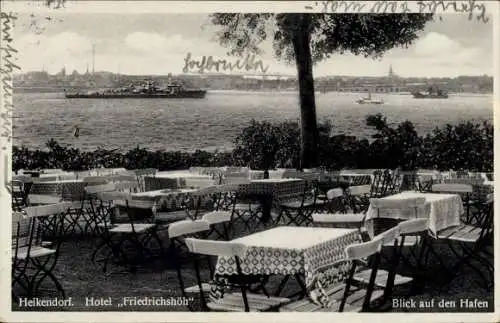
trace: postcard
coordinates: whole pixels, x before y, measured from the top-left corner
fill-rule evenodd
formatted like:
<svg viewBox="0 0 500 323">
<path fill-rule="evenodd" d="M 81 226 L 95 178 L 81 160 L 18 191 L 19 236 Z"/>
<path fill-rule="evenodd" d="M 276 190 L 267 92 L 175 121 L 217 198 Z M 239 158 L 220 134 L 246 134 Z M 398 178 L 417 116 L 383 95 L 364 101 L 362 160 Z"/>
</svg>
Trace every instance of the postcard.
<svg viewBox="0 0 500 323">
<path fill-rule="evenodd" d="M 41 1 L 1 1 L 1 202 L 2 290 L 0 318 L 7 322 L 139 322 L 217 322 L 252 321 L 400 320 L 420 322 L 497 322 L 495 214 L 494 138 L 499 96 L 499 6 L 497 2 L 479 1 L 93 1 L 45 0 Z"/>
</svg>

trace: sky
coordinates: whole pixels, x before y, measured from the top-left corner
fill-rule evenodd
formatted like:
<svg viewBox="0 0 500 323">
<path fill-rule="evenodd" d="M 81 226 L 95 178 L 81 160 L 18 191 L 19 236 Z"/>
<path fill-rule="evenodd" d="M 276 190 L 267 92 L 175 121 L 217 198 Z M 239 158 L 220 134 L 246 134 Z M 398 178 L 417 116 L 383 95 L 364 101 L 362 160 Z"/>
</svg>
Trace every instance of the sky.
<svg viewBox="0 0 500 323">
<path fill-rule="evenodd" d="M 20 14 L 15 26 L 15 47 L 19 50 L 17 62 L 23 72 L 45 70 L 52 74 L 58 72 L 64 67 L 69 74 L 73 69 L 83 74 L 87 67 L 92 68 L 92 44 L 95 44 L 95 70 L 127 74 L 153 75 L 178 74 L 182 73 L 187 52 L 195 59 L 210 55 L 217 59 L 236 60 L 227 56 L 227 49 L 214 42 L 215 26 L 210 25 L 207 14 L 140 13 L 50 13 L 50 20 L 45 19 L 45 15 L 37 15 L 32 19 L 27 11 Z M 396 48 L 389 51 L 379 60 L 355 56 L 351 54 L 335 54 L 329 59 L 314 66 L 314 75 L 386 76 L 391 65 L 395 73 L 403 77 L 455 77 L 461 75 L 493 75 L 493 22 L 486 23 L 470 20 L 466 15 L 444 14 L 443 19 L 428 23 L 416 42 L 407 49 Z M 264 53 L 256 58 L 269 66 L 268 74 L 296 75 L 296 68 L 273 58 L 272 44 L 268 42 L 262 45 Z M 34 18 L 37 26 L 31 24 Z"/>
</svg>

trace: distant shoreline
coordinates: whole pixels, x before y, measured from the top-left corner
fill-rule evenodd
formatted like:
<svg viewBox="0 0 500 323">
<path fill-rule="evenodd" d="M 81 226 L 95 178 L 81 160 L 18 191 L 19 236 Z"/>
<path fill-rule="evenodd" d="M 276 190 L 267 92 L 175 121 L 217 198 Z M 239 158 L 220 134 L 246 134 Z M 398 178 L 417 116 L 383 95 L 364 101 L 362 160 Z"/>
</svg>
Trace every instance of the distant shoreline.
<svg viewBox="0 0 500 323">
<path fill-rule="evenodd" d="M 205 89 L 209 92 L 207 94 L 213 93 L 228 94 L 236 94 L 259 93 L 298 93 L 298 90 L 285 89 L 281 90 L 264 89 L 260 90 L 249 90 L 227 89 Z M 65 90 L 57 88 L 26 88 L 14 87 L 14 93 L 42 94 L 49 93 L 54 93 L 63 94 Z M 455 96 L 490 96 L 495 93 L 461 92 L 450 92 L 450 95 Z M 360 94 L 367 93 L 365 92 L 332 91 L 322 92 L 316 89 L 316 94 L 322 95 L 332 93 Z M 380 92 L 378 93 L 373 93 L 376 95 L 411 95 L 411 92 Z"/>
</svg>

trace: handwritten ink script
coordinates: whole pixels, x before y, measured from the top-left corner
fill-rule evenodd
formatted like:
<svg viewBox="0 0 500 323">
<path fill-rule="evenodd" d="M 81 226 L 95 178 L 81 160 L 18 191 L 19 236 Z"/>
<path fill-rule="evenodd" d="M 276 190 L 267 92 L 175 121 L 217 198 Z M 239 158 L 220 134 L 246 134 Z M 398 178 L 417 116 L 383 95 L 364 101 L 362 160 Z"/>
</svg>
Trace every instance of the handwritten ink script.
<svg viewBox="0 0 500 323">
<path fill-rule="evenodd" d="M 224 72 L 237 70 L 258 73 L 265 73 L 269 70 L 269 65 L 264 66 L 263 60 L 256 60 L 255 55 L 247 54 L 243 60 L 238 59 L 233 62 L 231 62 L 225 59 L 214 59 L 213 56 L 202 56 L 201 60 L 196 60 L 192 58 L 192 54 L 189 52 L 184 60 L 185 64 L 183 68 L 183 73 L 195 72 L 200 73 L 217 71 L 215 72 Z"/>
<path fill-rule="evenodd" d="M 4 153 L 8 148 L 12 139 L 11 129 L 13 104 L 12 103 L 13 88 L 12 84 L 13 80 L 13 71 L 21 68 L 13 62 L 14 56 L 18 51 L 12 47 L 13 38 L 12 40 L 11 27 L 17 18 L 17 16 L 13 13 L 0 12 L 1 33 L 0 52 L 1 61 L 0 68 L 1 85 L 2 105 L 2 110 L 0 114 L 0 119 L 1 125 L 0 136 L 6 139 L 1 149 Z M 10 193 L 8 182 L 8 156 L 5 156 L 4 173 L 5 171 L 4 185 Z"/>
<path fill-rule="evenodd" d="M 477 3 L 475 0 L 469 0 L 467 1 L 369 1 L 326 1 L 314 2 L 314 5 L 308 5 L 305 9 L 313 10 L 318 8 L 325 13 L 436 13 L 440 12 L 463 13 L 468 14 L 469 21 L 475 16 L 478 21 L 488 22 L 490 20 L 486 16 L 486 5 Z"/>
</svg>

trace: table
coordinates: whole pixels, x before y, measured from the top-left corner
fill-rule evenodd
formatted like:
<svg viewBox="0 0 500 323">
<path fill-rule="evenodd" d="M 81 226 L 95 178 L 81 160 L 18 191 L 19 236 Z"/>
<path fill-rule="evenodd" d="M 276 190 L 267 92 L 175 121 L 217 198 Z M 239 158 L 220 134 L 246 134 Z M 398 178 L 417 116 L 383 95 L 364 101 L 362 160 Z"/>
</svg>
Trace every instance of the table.
<svg viewBox="0 0 500 323">
<path fill-rule="evenodd" d="M 82 199 L 85 193 L 84 189 L 87 184 L 81 179 L 73 179 L 69 180 L 59 180 L 35 182 L 33 184 L 30 191 L 30 194 L 53 195 L 62 196 L 64 200 L 69 200 L 78 201 Z"/>
<path fill-rule="evenodd" d="M 188 170 L 179 170 L 175 171 L 169 171 L 159 172 L 154 175 L 156 176 L 145 176 L 144 180 L 145 182 L 145 190 L 150 191 L 165 188 L 178 188 L 186 186 L 187 182 L 191 182 L 194 184 L 204 184 L 208 182 L 214 183 L 213 176 L 205 174 L 199 174 L 191 172 Z"/>
<path fill-rule="evenodd" d="M 181 209 L 183 203 L 192 193 L 198 191 L 195 189 L 162 189 L 160 190 L 156 190 L 136 193 L 132 193 L 131 196 L 135 198 L 146 198 L 157 199 L 157 210 L 177 210 Z M 211 198 L 207 196 L 207 202 Z"/>
<path fill-rule="evenodd" d="M 295 178 L 272 178 L 268 179 L 257 179 L 251 180 L 251 182 L 247 184 L 239 184 L 239 193 L 243 195 L 265 195 L 282 196 L 286 195 L 295 194 L 299 192 L 302 192 L 303 188 L 304 180 Z"/>
<path fill-rule="evenodd" d="M 262 207 L 262 216 L 261 221 L 266 224 L 270 219 L 272 206 L 274 201 L 284 197 L 302 194 L 304 190 L 305 181 L 301 179 L 291 178 L 285 178 L 275 179 L 269 178 L 271 179 L 261 179 L 251 180 L 251 182 L 247 184 L 240 184 L 238 190 L 238 196 L 245 198 L 257 200 L 259 201 Z"/>
<path fill-rule="evenodd" d="M 358 229 L 323 228 L 315 227 L 293 227 L 281 226 L 232 240 L 232 242 L 243 244 L 247 249 L 241 260 L 241 267 L 243 274 L 266 275 L 290 275 L 303 274 L 305 278 L 305 286 L 308 291 L 318 288 L 326 287 L 344 279 L 348 271 L 348 262 L 338 266 L 333 266 L 345 260 L 345 248 L 351 244 L 363 242 Z M 219 276 L 237 274 L 236 264 L 233 257 L 219 257 L 214 274 Z"/>
<path fill-rule="evenodd" d="M 464 212 L 463 204 L 460 196 L 456 194 L 447 194 L 425 193 L 410 191 L 407 191 L 383 198 L 395 200 L 395 199 L 416 198 L 422 197 L 425 198 L 425 204 L 423 208 L 418 211 L 416 216 L 419 218 L 429 218 L 429 230 L 432 236 L 436 237 L 438 231 L 455 226 L 460 225 L 460 217 Z M 415 218 L 415 210 L 409 210 L 393 209 L 387 211 L 383 218 L 402 220 L 406 220 Z M 366 227 L 370 230 L 373 224 L 373 219 L 379 218 L 377 212 L 370 206 L 366 215 Z"/>
</svg>

